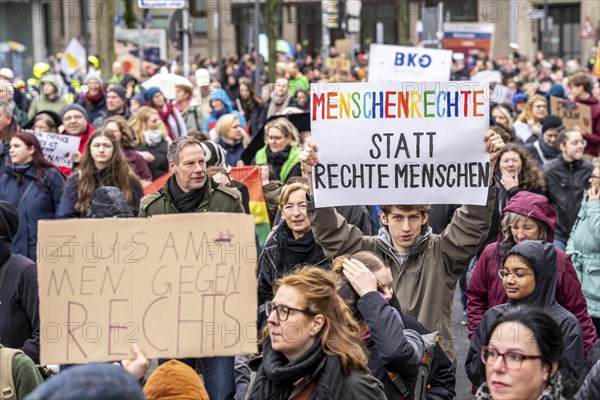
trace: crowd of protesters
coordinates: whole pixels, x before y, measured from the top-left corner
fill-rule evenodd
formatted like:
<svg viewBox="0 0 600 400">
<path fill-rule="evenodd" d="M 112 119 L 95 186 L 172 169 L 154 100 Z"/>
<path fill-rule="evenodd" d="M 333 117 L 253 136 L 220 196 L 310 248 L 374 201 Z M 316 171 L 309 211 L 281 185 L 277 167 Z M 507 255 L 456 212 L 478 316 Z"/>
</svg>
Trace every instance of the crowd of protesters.
<svg viewBox="0 0 600 400">
<path fill-rule="evenodd" d="M 315 208 L 311 175 L 320 152 L 307 127 L 294 122 L 292 116 L 310 113 L 310 84 L 320 82 L 365 82 L 368 74 L 368 54 L 359 54 L 349 70 L 328 70 L 322 57 L 307 55 L 298 44 L 294 55 L 278 54 L 276 79 L 271 83 L 255 54 L 195 60 L 189 82 L 173 84 L 171 99 L 165 87 L 145 85 L 118 61 L 112 65 L 112 78 L 104 82 L 95 56 L 77 84 L 54 66 L 40 61 L 33 70 L 36 79 L 23 83 L 7 68 L 0 69 L 0 340 L 3 360 L 10 358 L 11 376 L 3 369 L 0 391 L 21 399 L 108 398 L 157 399 L 453 399 L 456 395 L 456 370 L 465 368 L 476 399 L 600 399 L 600 83 L 586 64 L 537 54 L 533 61 L 514 53 L 492 59 L 483 51 L 466 57 L 454 54 L 451 80 L 467 80 L 483 70 L 499 71 L 501 79 L 490 86 L 490 130 L 480 135 L 490 159 L 487 203 L 481 206 L 380 204 L 375 197 L 371 206 Z M 137 344 L 132 347 L 133 358 L 114 364 L 91 364 L 66 368 L 45 381 L 40 374 L 40 336 L 36 258 L 38 221 L 64 218 L 147 217 L 164 214 L 211 212 L 250 213 L 247 187 L 229 177 L 231 167 L 259 164 L 271 232 L 257 260 L 258 301 L 257 320 L 261 355 L 158 361 L 158 368 L 148 372 L 150 362 Z M 46 159 L 38 137 L 39 131 L 77 137 L 81 140 L 69 166 L 56 166 Z M 465 321 L 471 342 L 464 366 L 459 365 L 451 331 L 452 305 L 457 282 L 463 294 Z M 590 107 L 590 128 L 567 124 L 552 106 L 552 96 Z M 507 89 L 513 94 L 500 100 L 491 93 Z M 292 340 L 286 334 L 290 325 L 300 329 Z M 332 47 L 331 57 L 345 58 Z M 154 192 L 143 192 L 160 181 Z"/>
</svg>

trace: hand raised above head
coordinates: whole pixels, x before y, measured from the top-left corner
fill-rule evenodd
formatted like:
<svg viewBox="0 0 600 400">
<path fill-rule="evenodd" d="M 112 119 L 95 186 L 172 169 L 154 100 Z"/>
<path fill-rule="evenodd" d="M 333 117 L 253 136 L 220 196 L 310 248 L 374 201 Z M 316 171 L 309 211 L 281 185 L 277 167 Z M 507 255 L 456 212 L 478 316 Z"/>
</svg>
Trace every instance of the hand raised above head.
<svg viewBox="0 0 600 400">
<path fill-rule="evenodd" d="M 317 145 L 313 142 L 311 138 L 308 138 L 302 151 L 299 156 L 303 173 L 310 175 L 312 174 L 312 168 L 319 163 L 318 155 L 318 149 Z"/>
<path fill-rule="evenodd" d="M 498 158 L 500 153 L 505 146 L 505 144 L 501 136 L 492 130 L 488 130 L 484 136 L 484 140 L 486 143 L 486 150 L 490 155 L 490 162 L 494 165 Z"/>
</svg>

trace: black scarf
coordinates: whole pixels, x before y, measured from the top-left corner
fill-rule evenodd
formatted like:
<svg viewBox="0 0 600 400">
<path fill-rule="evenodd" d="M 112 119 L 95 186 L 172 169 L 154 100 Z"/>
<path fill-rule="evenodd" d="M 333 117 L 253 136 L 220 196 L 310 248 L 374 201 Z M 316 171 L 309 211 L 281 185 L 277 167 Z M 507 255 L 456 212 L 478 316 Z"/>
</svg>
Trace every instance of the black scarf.
<svg viewBox="0 0 600 400">
<path fill-rule="evenodd" d="M 297 360 L 290 363 L 283 354 L 272 349 L 270 339 L 264 345 L 262 363 L 257 373 L 251 394 L 247 399 L 256 400 L 287 400 L 294 389 L 294 383 L 304 378 L 319 379 L 316 387 L 309 397 L 312 400 L 325 400 L 341 398 L 343 379 L 341 362 L 338 357 L 327 356 L 323 351 L 321 341 L 317 340 L 310 349 Z M 317 372 L 320 365 L 325 358 L 325 365 Z"/>
<path fill-rule="evenodd" d="M 284 221 L 281 223 L 285 225 L 283 229 L 284 233 L 282 242 L 282 246 L 279 247 L 281 255 L 281 260 L 287 260 L 288 264 L 294 266 L 300 264 L 309 258 L 316 245 L 311 229 L 303 236 L 299 239 L 295 239 L 291 230 Z"/>
<path fill-rule="evenodd" d="M 186 193 L 181 190 L 176 181 L 175 176 L 172 176 L 169 180 L 169 189 L 174 202 L 175 207 L 182 213 L 193 212 L 196 210 L 203 199 L 205 193 L 206 187 L 206 183 L 202 188 L 190 191 Z"/>
<path fill-rule="evenodd" d="M 288 145 L 285 149 L 279 152 L 275 153 L 271 151 L 269 146 L 266 146 L 266 150 L 268 162 L 273 168 L 275 176 L 279 178 L 281 170 L 283 165 L 287 160 L 290 154 L 291 149 L 291 145 Z"/>
</svg>

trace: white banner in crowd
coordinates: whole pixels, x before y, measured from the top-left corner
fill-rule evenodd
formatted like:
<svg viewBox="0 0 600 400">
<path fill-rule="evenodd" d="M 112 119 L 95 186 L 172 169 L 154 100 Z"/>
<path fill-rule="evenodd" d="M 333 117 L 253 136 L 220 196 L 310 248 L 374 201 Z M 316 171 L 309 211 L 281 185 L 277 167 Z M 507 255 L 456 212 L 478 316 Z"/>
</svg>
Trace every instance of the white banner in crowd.
<svg viewBox="0 0 600 400">
<path fill-rule="evenodd" d="M 431 81 L 446 81 L 450 80 L 452 61 L 452 51 L 448 50 L 431 49 L 390 45 L 371 44 L 369 54 L 369 69 L 368 82 L 390 82 Z"/>
<path fill-rule="evenodd" d="M 485 70 L 476 73 L 472 75 L 470 80 L 484 84 L 495 83 L 502 83 L 502 75 L 500 71 L 489 70 Z"/>
<path fill-rule="evenodd" d="M 80 143 L 81 137 L 62 134 L 43 132 L 36 131 L 34 133 L 40 143 L 44 155 L 47 160 L 58 166 L 73 168 L 72 155 L 78 151 Z"/>
<path fill-rule="evenodd" d="M 314 141 L 319 146 L 319 163 L 313 171 L 316 207 L 344 205 L 397 204 L 485 204 L 487 195 L 489 158 L 483 138 L 489 126 L 489 100 L 487 96 L 487 87 L 475 82 L 420 82 L 416 83 L 339 83 L 313 84 L 311 88 L 311 129 Z"/>
</svg>

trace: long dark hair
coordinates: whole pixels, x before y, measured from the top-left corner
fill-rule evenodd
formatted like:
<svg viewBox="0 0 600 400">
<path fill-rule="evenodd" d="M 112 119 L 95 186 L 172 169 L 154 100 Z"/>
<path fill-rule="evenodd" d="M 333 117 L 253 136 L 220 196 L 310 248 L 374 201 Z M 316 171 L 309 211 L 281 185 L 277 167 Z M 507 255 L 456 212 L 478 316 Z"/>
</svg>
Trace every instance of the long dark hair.
<svg viewBox="0 0 600 400">
<path fill-rule="evenodd" d="M 93 132 L 86 144 L 85 150 L 81 164 L 81 171 L 79 175 L 78 188 L 78 196 L 75 208 L 78 212 L 86 212 L 93 195 L 99 184 L 106 186 L 116 186 L 125 196 L 132 209 L 136 209 L 138 204 L 135 204 L 132 182 L 136 179 L 131 172 L 120 145 L 111 131 L 104 129 L 100 129 Z M 100 173 L 91 155 L 91 145 L 96 138 L 101 136 L 109 139 L 113 147 L 113 154 L 109 164 L 102 172 L 102 182 L 98 183 L 97 178 Z"/>
<path fill-rule="evenodd" d="M 496 164 L 496 172 L 500 172 L 500 161 L 503 155 L 509 152 L 515 152 L 518 154 L 521 161 L 521 170 L 518 177 L 519 181 L 519 188 L 535 192 L 546 191 L 546 182 L 542 171 L 538 165 L 532 160 L 528 152 L 522 145 L 514 143 L 507 143 L 498 157 L 498 161 Z"/>
<path fill-rule="evenodd" d="M 34 151 L 32 155 L 32 159 L 31 163 L 36 175 L 36 184 L 46 191 L 48 185 L 44 182 L 49 169 L 55 169 L 60 172 L 56 167 L 56 166 L 46 159 L 43 154 L 40 143 L 34 134 L 26 131 L 14 132 L 11 139 L 16 138 L 21 140 L 27 148 L 33 147 Z M 19 184 L 23 184 L 24 180 L 24 176 L 19 171 L 15 170 L 15 173 Z"/>
<path fill-rule="evenodd" d="M 564 356 L 564 349 L 565 349 L 562 330 L 552 317 L 542 310 L 531 306 L 520 306 L 509 309 L 495 320 L 488 332 L 485 343 L 489 344 L 495 329 L 501 324 L 505 322 L 512 322 L 519 323 L 527 327 L 532 333 L 540 352 L 541 362 L 549 367 L 551 372 L 553 362 L 558 362 L 558 371 L 562 373 L 563 395 L 566 398 L 572 398 L 577 390 L 577 384 L 568 366 L 568 362 Z M 481 373 L 482 381 L 486 381 L 485 368 L 481 368 Z"/>
<path fill-rule="evenodd" d="M 239 79 L 239 85 L 244 85 L 248 89 L 249 93 L 249 99 L 242 99 L 240 96 L 240 99 L 245 107 L 246 107 L 248 112 L 252 112 L 256 108 L 262 107 L 262 101 L 258 92 L 258 87 L 249 79 L 244 77 Z"/>
</svg>

